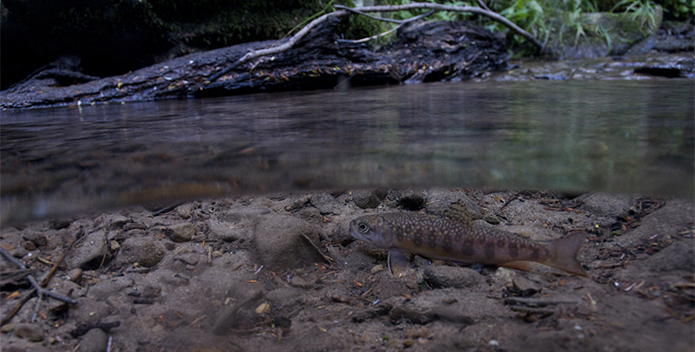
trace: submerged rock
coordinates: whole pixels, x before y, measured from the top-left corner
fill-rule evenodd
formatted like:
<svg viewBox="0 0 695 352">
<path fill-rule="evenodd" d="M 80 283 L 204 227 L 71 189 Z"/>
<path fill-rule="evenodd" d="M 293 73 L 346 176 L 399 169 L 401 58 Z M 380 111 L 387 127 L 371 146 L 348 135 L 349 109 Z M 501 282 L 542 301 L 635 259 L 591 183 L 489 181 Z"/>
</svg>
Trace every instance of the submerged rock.
<svg viewBox="0 0 695 352">
<path fill-rule="evenodd" d="M 474 287 L 480 284 L 482 280 L 482 276 L 476 271 L 472 269 L 460 267 L 440 265 L 441 266 L 431 265 L 425 269 L 425 279 L 428 284 L 436 288 L 445 288 L 449 287 L 456 288 L 467 288 Z"/>
<path fill-rule="evenodd" d="M 192 224 L 187 222 L 174 225 L 172 225 L 165 229 L 165 233 L 172 241 L 177 242 L 187 242 L 191 240 L 197 231 L 196 227 Z"/>
<path fill-rule="evenodd" d="M 98 269 L 103 263 L 107 263 L 110 258 L 110 253 L 106 237 L 103 231 L 98 230 L 88 234 L 76 244 L 74 249 L 69 253 L 65 260 L 70 268 L 80 268 L 86 270 Z"/>
<path fill-rule="evenodd" d="M 93 328 L 86 333 L 82 338 L 80 346 L 78 350 L 80 352 L 101 352 L 106 350 L 107 346 L 107 342 L 108 338 L 106 334 L 103 330 L 97 328 Z"/>
<path fill-rule="evenodd" d="M 166 250 L 164 243 L 151 237 L 135 237 L 126 239 L 122 244 L 117 256 L 117 262 L 123 264 L 132 264 L 137 263 L 144 267 L 152 267 L 159 263 L 163 258 L 165 256 Z"/>
<path fill-rule="evenodd" d="M 379 198 L 373 192 L 365 190 L 356 190 L 351 193 L 351 197 L 356 206 L 362 209 L 369 209 L 376 208 L 381 202 Z"/>
<path fill-rule="evenodd" d="M 14 336 L 33 342 L 39 342 L 43 341 L 44 337 L 44 333 L 42 329 L 38 325 L 34 324 L 30 324 L 19 324 L 15 325 L 14 332 Z"/>
</svg>

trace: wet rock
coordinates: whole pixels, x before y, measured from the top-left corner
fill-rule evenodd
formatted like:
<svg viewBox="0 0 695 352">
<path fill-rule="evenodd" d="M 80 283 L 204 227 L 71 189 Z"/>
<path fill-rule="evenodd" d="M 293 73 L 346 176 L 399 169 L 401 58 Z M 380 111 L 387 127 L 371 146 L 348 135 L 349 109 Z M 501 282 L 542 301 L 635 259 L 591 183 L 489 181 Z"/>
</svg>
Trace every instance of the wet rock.
<svg viewBox="0 0 695 352">
<path fill-rule="evenodd" d="M 118 230 L 123 229 L 124 225 L 128 223 L 132 222 L 130 218 L 120 215 L 113 215 L 106 218 L 107 225 L 108 223 L 107 228 L 109 231 L 114 230 Z"/>
<path fill-rule="evenodd" d="M 330 193 L 321 193 L 313 194 L 310 199 L 310 204 L 314 207 L 319 210 L 322 215 L 332 214 L 336 215 L 340 215 L 342 206 L 336 199 L 336 198 L 329 194 Z"/>
<path fill-rule="evenodd" d="M 515 272 L 511 272 L 510 279 L 506 286 L 508 292 L 512 293 L 517 296 L 522 297 L 528 297 L 540 292 L 541 288 L 539 284 L 528 279 L 522 276 Z"/>
<path fill-rule="evenodd" d="M 44 333 L 42 329 L 38 325 L 34 324 L 30 324 L 26 323 L 27 324 L 16 324 L 14 331 L 14 336 L 19 337 L 19 338 L 33 342 L 39 342 L 43 341 L 44 337 Z"/>
<path fill-rule="evenodd" d="M 75 268 L 75 269 L 70 270 L 67 274 L 68 279 L 73 282 L 77 282 L 82 276 L 83 270 L 79 268 Z"/>
<path fill-rule="evenodd" d="M 321 259 L 317 251 L 304 236 L 308 236 L 314 243 L 318 243 L 318 230 L 306 221 L 291 216 L 283 215 L 267 215 L 262 217 L 255 229 L 255 252 L 263 265 L 278 269 L 292 268 L 298 266 L 309 265 Z"/>
<path fill-rule="evenodd" d="M 147 225 L 140 223 L 128 223 L 123 226 L 123 231 L 138 230 L 145 230 L 147 229 Z"/>
<path fill-rule="evenodd" d="M 137 263 L 142 266 L 147 267 L 152 267 L 159 263 L 164 257 L 166 253 L 166 249 L 163 242 L 151 237 L 134 237 L 126 239 L 120 246 L 121 247 L 116 259 L 119 264 L 132 264 Z"/>
<path fill-rule="evenodd" d="M 101 352 L 106 350 L 108 338 L 106 334 L 103 330 L 97 328 L 93 328 L 86 333 L 82 338 L 78 352 Z"/>
<path fill-rule="evenodd" d="M 119 294 L 123 290 L 128 287 L 132 287 L 134 283 L 133 279 L 125 276 L 117 277 L 109 279 L 104 280 L 97 283 L 89 289 L 88 296 L 100 301 L 112 296 Z"/>
<path fill-rule="evenodd" d="M 321 214 L 319 210 L 313 207 L 309 207 L 301 209 L 295 214 L 300 218 L 310 222 L 322 222 L 324 218 L 325 217 Z"/>
<path fill-rule="evenodd" d="M 461 288 L 474 287 L 480 284 L 482 280 L 482 276 L 476 271 L 472 269 L 452 266 L 444 266 L 430 265 L 425 270 L 425 279 L 428 284 L 436 288 L 448 288 L 446 287 Z"/>
<path fill-rule="evenodd" d="M 167 227 L 164 231 L 167 236 L 174 242 L 187 242 L 191 240 L 196 233 L 197 229 L 193 224 L 189 223 L 180 223 Z"/>
<path fill-rule="evenodd" d="M 183 219 L 190 219 L 192 210 L 195 208 L 195 204 L 191 203 L 185 203 L 176 208 L 176 211 L 179 217 Z"/>
<path fill-rule="evenodd" d="M 356 190 L 351 192 L 351 196 L 352 200 L 355 204 L 357 206 L 362 209 L 372 209 L 377 207 L 381 202 L 379 198 L 373 192 L 366 190 Z"/>
<path fill-rule="evenodd" d="M 26 256 L 29 252 L 23 247 L 19 247 L 12 250 L 10 252 L 11 255 L 16 258 L 20 258 L 20 259 Z"/>
<path fill-rule="evenodd" d="M 98 231 L 87 234 L 82 240 L 78 241 L 74 249 L 70 251 L 66 259 L 69 268 L 80 268 L 86 270 L 90 270 L 98 268 L 103 263 L 107 263 L 110 258 L 106 237 L 103 231 Z"/>
<path fill-rule="evenodd" d="M 55 230 L 66 228 L 72 223 L 73 219 L 71 218 L 61 218 L 59 219 L 54 219 L 50 221 L 49 226 L 52 229 L 57 229 Z"/>
<path fill-rule="evenodd" d="M 391 322 L 397 324 L 404 320 L 412 324 L 416 324 L 423 325 L 427 324 L 437 319 L 437 315 L 432 312 L 427 310 L 417 309 L 413 307 L 403 306 L 399 306 L 392 309 L 389 314 Z"/>
<path fill-rule="evenodd" d="M 185 264 L 194 266 L 198 263 L 200 259 L 200 255 L 196 253 L 180 253 L 182 254 L 177 254 L 173 259 L 184 263 Z"/>
<path fill-rule="evenodd" d="M 599 193 L 588 193 L 574 199 L 582 204 L 577 209 L 593 214 L 598 214 L 608 219 L 614 219 L 619 216 L 627 214 L 632 206 L 635 204 L 636 198 L 630 195 L 619 195 Z"/>
<path fill-rule="evenodd" d="M 36 246 L 44 246 L 48 243 L 46 235 L 43 232 L 27 230 L 22 235 L 22 236 L 25 240 L 33 242 Z"/>
<path fill-rule="evenodd" d="M 693 242 L 683 240 L 674 243 L 650 257 L 640 264 L 644 269 L 661 272 L 670 272 L 679 270 L 692 272 L 693 264 L 695 261 L 695 251 L 693 247 Z"/>
<path fill-rule="evenodd" d="M 643 218 L 640 226 L 622 235 L 615 238 L 616 241 L 624 246 L 633 243 L 637 243 L 648 239 L 653 236 L 670 236 L 675 235 L 679 232 L 688 229 L 692 228 L 694 207 L 692 201 L 679 199 L 675 199 L 666 202 L 664 206 Z"/>
<path fill-rule="evenodd" d="M 24 249 L 28 251 L 32 251 L 36 249 L 36 245 L 31 241 L 26 241 L 24 245 Z"/>
<path fill-rule="evenodd" d="M 426 203 L 425 199 L 425 195 L 423 192 L 406 190 L 401 192 L 400 193 L 397 198 L 397 204 L 401 207 L 406 210 L 418 211 L 424 208 Z"/>
<path fill-rule="evenodd" d="M 241 239 L 249 239 L 252 235 L 251 231 L 253 226 L 247 221 L 239 223 L 231 223 L 215 218 L 211 218 L 206 221 L 207 228 L 211 231 L 212 236 L 225 242 L 232 242 Z"/>
<path fill-rule="evenodd" d="M 302 278 L 298 276 L 293 276 L 290 280 L 289 284 L 294 287 L 306 289 L 310 289 L 314 287 L 314 284 L 308 282 Z"/>
<path fill-rule="evenodd" d="M 483 218 L 483 220 L 490 224 L 497 225 L 501 223 L 500 219 L 497 217 L 493 215 L 485 215 Z"/>
</svg>

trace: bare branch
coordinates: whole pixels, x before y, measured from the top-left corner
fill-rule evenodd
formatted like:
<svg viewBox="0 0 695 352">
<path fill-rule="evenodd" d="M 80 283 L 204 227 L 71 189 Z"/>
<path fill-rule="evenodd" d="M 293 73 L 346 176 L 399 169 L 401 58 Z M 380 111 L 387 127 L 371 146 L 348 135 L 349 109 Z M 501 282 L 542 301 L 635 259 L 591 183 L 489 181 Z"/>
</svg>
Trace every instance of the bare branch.
<svg viewBox="0 0 695 352">
<path fill-rule="evenodd" d="M 494 12 L 478 7 L 474 7 L 466 5 L 458 6 L 437 4 L 433 3 L 421 3 L 413 2 L 413 3 L 401 5 L 389 5 L 369 6 L 361 7 L 359 11 L 366 12 L 389 12 L 404 11 L 418 9 L 429 9 L 438 11 L 469 12 L 485 16 L 506 26 L 529 41 L 540 49 L 542 48 L 542 44 L 533 36 L 506 18 Z"/>
<path fill-rule="evenodd" d="M 308 24 L 283 44 L 255 51 L 251 51 L 226 68 L 211 76 L 204 84 L 210 84 L 243 64 L 259 57 L 280 53 L 290 49 L 301 39 L 308 34 L 311 30 L 330 17 L 337 17 L 346 15 L 352 12 L 372 18 L 376 20 L 393 22 L 402 24 L 412 20 L 417 17 L 421 18 L 428 16 L 432 13 L 439 11 L 468 12 L 485 16 L 506 26 L 526 39 L 541 50 L 543 49 L 542 44 L 533 36 L 504 17 L 492 11 L 479 7 L 474 7 L 466 5 L 460 6 L 446 5 L 431 3 L 412 3 L 401 5 L 390 5 L 370 6 L 360 7 L 359 10 L 339 5 L 333 6 L 342 10 L 322 15 Z M 412 19 L 400 21 L 378 17 L 366 14 L 366 12 L 391 12 L 412 10 L 416 9 L 429 9 L 430 11 L 424 15 L 416 16 Z M 370 40 L 376 37 L 370 37 L 362 40 Z"/>
<path fill-rule="evenodd" d="M 356 40 L 338 40 L 339 42 L 350 43 L 361 43 L 370 41 L 389 34 L 397 30 L 405 24 L 411 22 L 427 17 L 431 15 L 437 11 L 431 10 L 426 13 L 410 18 L 406 20 L 400 21 L 399 20 L 400 24 L 392 29 L 382 33 L 369 37 Z M 341 7 L 341 5 L 335 5 Z"/>
<path fill-rule="evenodd" d="M 253 59 L 263 56 L 276 54 L 287 50 L 293 47 L 297 42 L 311 31 L 315 27 L 330 17 L 336 17 L 346 15 L 350 12 L 342 10 L 323 15 L 320 17 L 312 21 L 303 28 L 286 42 L 280 45 L 260 50 L 249 52 L 233 64 L 210 77 L 206 84 L 213 82 L 233 70 L 237 67 Z"/>
<path fill-rule="evenodd" d="M 485 9 L 486 10 L 491 11 L 489 7 L 484 3 L 485 2 L 481 0 L 477 0 L 478 3 L 480 7 Z"/>
<path fill-rule="evenodd" d="M 401 24 L 405 22 L 409 20 L 399 20 L 393 19 L 374 16 L 358 10 L 355 8 L 353 8 L 341 5 L 334 5 L 334 8 L 345 10 L 357 14 L 376 20 L 386 22 L 390 22 L 400 24 Z"/>
</svg>

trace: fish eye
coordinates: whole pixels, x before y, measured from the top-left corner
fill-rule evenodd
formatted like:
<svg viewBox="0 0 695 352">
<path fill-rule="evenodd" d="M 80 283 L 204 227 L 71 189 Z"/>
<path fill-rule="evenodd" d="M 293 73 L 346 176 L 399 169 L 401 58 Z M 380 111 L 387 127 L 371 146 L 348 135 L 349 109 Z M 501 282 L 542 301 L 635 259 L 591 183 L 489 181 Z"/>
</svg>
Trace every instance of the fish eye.
<svg viewBox="0 0 695 352">
<path fill-rule="evenodd" d="M 365 222 L 361 222 L 358 224 L 358 228 L 361 233 L 366 234 L 369 230 L 369 225 Z"/>
</svg>

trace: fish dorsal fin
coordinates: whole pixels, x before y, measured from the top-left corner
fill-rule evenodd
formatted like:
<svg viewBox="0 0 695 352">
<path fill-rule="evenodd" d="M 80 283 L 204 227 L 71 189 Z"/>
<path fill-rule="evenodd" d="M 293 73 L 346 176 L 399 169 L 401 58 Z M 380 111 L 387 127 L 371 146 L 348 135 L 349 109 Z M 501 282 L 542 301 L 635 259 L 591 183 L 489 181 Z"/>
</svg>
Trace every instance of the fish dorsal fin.
<svg viewBox="0 0 695 352">
<path fill-rule="evenodd" d="M 473 221 L 481 218 L 481 216 L 472 212 L 468 210 L 466 204 L 461 201 L 456 201 L 458 202 L 453 203 L 447 207 L 442 211 L 441 216 L 448 218 L 464 225 L 468 227 L 472 227 Z"/>
</svg>

